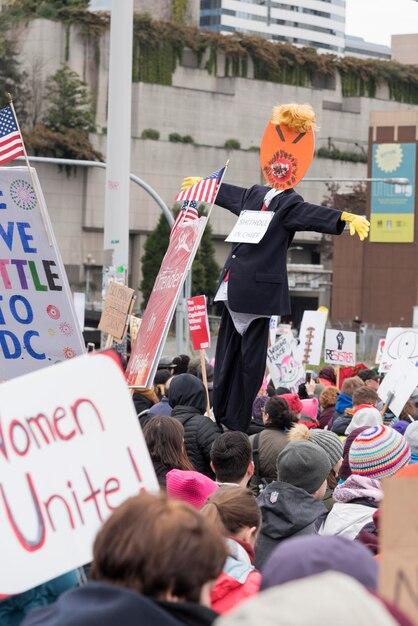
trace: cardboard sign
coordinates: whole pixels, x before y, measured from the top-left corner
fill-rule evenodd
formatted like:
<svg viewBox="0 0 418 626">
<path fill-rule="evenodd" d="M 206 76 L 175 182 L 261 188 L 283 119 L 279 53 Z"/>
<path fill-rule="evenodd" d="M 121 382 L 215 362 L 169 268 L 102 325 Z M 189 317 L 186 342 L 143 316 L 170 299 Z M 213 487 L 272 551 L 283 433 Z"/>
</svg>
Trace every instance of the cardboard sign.
<svg viewBox="0 0 418 626">
<path fill-rule="evenodd" d="M 328 313 L 322 310 L 305 311 L 303 317 L 299 335 L 298 360 L 304 364 L 319 365 L 321 360 L 323 340 Z"/>
<path fill-rule="evenodd" d="M 233 243 L 241 243 L 258 244 L 264 236 L 275 214 L 273 211 L 257 211 L 243 210 L 240 214 L 238 220 L 225 241 Z"/>
<path fill-rule="evenodd" d="M 190 223 L 179 225 L 171 235 L 168 248 L 162 263 L 142 319 L 142 323 L 135 343 L 132 350 L 126 372 L 128 383 L 139 388 L 151 386 L 165 342 L 179 296 L 187 274 L 192 264 L 206 224 L 206 218 L 202 217 Z"/>
<path fill-rule="evenodd" d="M 158 484 L 123 373 L 113 359 L 103 353 L 81 357 L 0 385 L 0 544 L 2 548 L 2 566 L 0 570 L 0 594 L 17 594 L 89 562 L 92 557 L 92 545 L 97 531 L 111 512 L 127 498 L 138 493 L 143 488 L 158 492 Z"/>
<path fill-rule="evenodd" d="M 325 333 L 325 363 L 334 365 L 335 366 L 354 366 L 356 362 L 356 333 L 349 331 L 333 329 L 327 329 Z"/>
<path fill-rule="evenodd" d="M 381 400 L 386 403 L 388 398 L 392 398 L 389 404 L 390 409 L 398 418 L 406 402 L 407 402 L 418 384 L 418 368 L 413 365 L 408 359 L 398 359 L 384 378 L 378 389 L 378 394 Z"/>
<path fill-rule="evenodd" d="M 192 297 L 187 300 L 188 312 L 188 319 L 191 338 L 194 350 L 208 349 L 210 345 L 210 337 L 209 324 L 207 312 L 207 307 L 206 296 L 201 295 Z"/>
<path fill-rule="evenodd" d="M 297 392 L 299 386 L 305 379 L 305 371 L 303 366 L 297 359 L 297 342 L 292 333 L 285 333 L 279 337 L 276 343 L 267 350 L 267 366 L 275 388 L 282 386 L 286 387 L 293 391 Z"/>
<path fill-rule="evenodd" d="M 122 284 L 111 281 L 108 286 L 103 307 L 103 309 L 98 327 L 101 331 L 108 334 L 116 340 L 120 341 L 124 338 L 127 328 L 128 315 L 130 315 L 135 295 L 134 290 Z"/>
<path fill-rule="evenodd" d="M 413 476 L 394 476 L 383 481 L 384 494 L 379 521 L 379 533 L 381 549 L 381 557 L 379 561 L 379 594 L 397 606 L 409 616 L 413 623 L 418 624 L 418 586 L 417 582 L 418 562 L 418 500 L 416 496 L 418 489 L 418 473 Z"/>
<path fill-rule="evenodd" d="M 392 327 L 388 329 L 385 341 L 385 345 L 382 356 L 379 368 L 379 372 L 388 372 L 392 366 L 398 359 L 405 358 L 411 361 L 414 366 L 418 366 L 418 328 Z"/>
<path fill-rule="evenodd" d="M 383 354 L 385 344 L 385 340 L 386 339 L 383 338 L 379 339 L 376 355 L 375 362 L 375 364 L 380 364 Z"/>
<path fill-rule="evenodd" d="M 141 323 L 142 323 L 142 318 L 137 317 L 133 315 L 130 315 L 129 322 L 129 328 L 131 344 L 133 344 L 135 341 L 137 337 Z"/>
<path fill-rule="evenodd" d="M 85 351 L 84 345 L 65 271 L 53 233 L 36 171 L 32 168 L 36 193 L 27 167 L 0 168 L 0 380 L 9 379 L 65 360 L 81 354 Z"/>
</svg>

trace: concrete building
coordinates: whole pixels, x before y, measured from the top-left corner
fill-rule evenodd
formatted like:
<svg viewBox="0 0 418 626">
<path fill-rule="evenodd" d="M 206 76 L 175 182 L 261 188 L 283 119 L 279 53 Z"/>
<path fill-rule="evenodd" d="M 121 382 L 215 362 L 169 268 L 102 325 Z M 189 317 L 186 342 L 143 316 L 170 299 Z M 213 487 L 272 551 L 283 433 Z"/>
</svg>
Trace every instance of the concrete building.
<svg viewBox="0 0 418 626">
<path fill-rule="evenodd" d="M 391 59 L 391 49 L 387 46 L 373 43 L 365 41 L 363 38 L 350 35 L 345 35 L 345 54 L 351 56 L 362 58 Z"/>
<path fill-rule="evenodd" d="M 307 0 L 303 2 L 296 0 L 286 0 L 279 2 L 272 0 L 201 0 L 200 25 L 204 28 L 224 33 L 236 31 L 264 36 L 272 40 L 282 42 L 288 42 L 298 45 L 314 47 L 323 52 L 343 53 L 345 44 L 344 38 L 345 32 L 345 0 Z"/>
<path fill-rule="evenodd" d="M 172 20 L 172 4 L 171 0 L 134 0 L 134 10 L 137 12 L 145 12 L 150 14 L 154 19 L 167 20 Z M 188 23 L 198 24 L 199 20 L 199 0 L 188 0 L 186 11 L 186 19 Z M 112 0 L 90 0 L 90 10 L 95 11 L 110 11 L 112 4 Z"/>
<path fill-rule="evenodd" d="M 392 35 L 391 40 L 392 56 L 393 60 L 406 64 L 418 64 L 418 33 L 412 34 Z"/>
<path fill-rule="evenodd" d="M 224 77 L 224 63 L 219 58 L 217 75 L 212 75 L 203 69 L 198 69 L 186 53 L 174 72 L 171 86 L 136 82 L 133 86 L 131 170 L 155 188 L 167 204 L 171 205 L 183 177 L 187 175 L 205 175 L 231 159 L 226 181 L 246 187 L 261 181 L 257 147 L 273 106 L 278 102 L 311 102 L 318 114 L 317 146 L 335 144 L 342 150 L 367 149 L 370 113 L 376 111 L 418 110 L 418 107 L 390 101 L 388 87 L 381 84 L 374 99 L 363 97 L 343 98 L 339 76 L 325 89 L 300 87 L 254 80 L 250 65 L 247 78 Z M 85 289 L 87 273 L 90 286 L 90 300 L 100 300 L 103 235 L 104 171 L 79 169 L 71 177 L 54 166 L 41 165 L 37 168 L 71 284 L 75 290 Z M 98 55 L 93 42 L 85 42 L 77 28 L 72 27 L 66 40 L 66 26 L 54 21 L 35 20 L 20 29 L 19 36 L 22 64 L 30 75 L 36 70 L 36 80 L 42 83 L 66 60 L 89 84 L 95 96 L 98 132 L 92 139 L 95 146 L 106 156 L 106 119 L 109 33 L 100 38 Z M 330 303 L 332 276 L 330 242 L 318 233 L 298 233 L 289 252 L 289 277 L 296 318 L 303 308 Z M 160 214 L 158 207 L 145 192 L 132 185 L 130 223 L 130 285 L 137 289 L 141 279 L 140 261 L 147 235 L 155 226 Z M 316 158 L 307 177 L 335 178 L 364 178 L 368 167 L 363 163 Z M 217 262 L 222 264 L 230 247 L 224 241 L 236 219 L 227 212 L 215 206 L 211 219 L 215 239 Z M 327 192 L 324 184 L 305 181 L 297 189 L 308 201 L 320 203 Z M 193 136 L 194 145 L 169 142 L 169 133 Z M 140 139 L 145 128 L 157 129 L 161 135 L 158 141 Z M 227 151 L 223 146 L 229 138 L 239 139 L 241 150 Z"/>
</svg>

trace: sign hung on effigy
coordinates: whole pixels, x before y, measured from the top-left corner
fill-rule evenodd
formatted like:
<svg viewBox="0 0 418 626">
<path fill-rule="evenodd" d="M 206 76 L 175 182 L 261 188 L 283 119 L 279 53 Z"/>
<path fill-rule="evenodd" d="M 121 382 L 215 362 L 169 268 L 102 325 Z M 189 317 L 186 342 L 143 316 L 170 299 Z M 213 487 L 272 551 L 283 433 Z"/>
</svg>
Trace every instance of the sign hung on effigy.
<svg viewBox="0 0 418 626">
<path fill-rule="evenodd" d="M 23 374 L 79 355 L 84 352 L 84 345 L 65 271 L 52 230 L 36 171 L 32 169 L 34 181 L 37 187 L 37 194 L 33 187 L 30 174 L 27 167 L 0 168 L 0 379 L 10 379 Z"/>
<path fill-rule="evenodd" d="M 299 386 L 305 379 L 305 371 L 303 366 L 297 357 L 297 342 L 291 331 L 279 336 L 275 344 L 267 349 L 267 365 L 271 378 L 276 389 L 280 386 L 286 387 L 292 391 L 297 392 Z"/>
<path fill-rule="evenodd" d="M 2 548 L 0 575 L 0 597 L 20 593 L 91 561 L 93 541 L 98 530 L 113 510 L 129 497 L 135 495 L 143 488 L 157 492 L 158 484 L 124 376 L 118 364 L 106 354 L 83 355 L 82 357 L 28 374 L 0 385 L 0 544 Z"/>
<path fill-rule="evenodd" d="M 418 367 L 418 328 L 391 327 L 388 328 L 382 355 L 380 361 L 379 368 L 379 372 L 387 373 L 395 363 L 400 359 L 408 359 L 414 366 Z"/>
<path fill-rule="evenodd" d="M 169 246 L 163 260 L 144 313 L 137 337 L 132 350 L 126 373 L 129 385 L 142 388 L 151 386 L 160 356 L 162 352 L 178 299 L 188 271 L 191 267 L 203 234 L 207 220 L 204 216 L 192 222 L 181 224 L 174 230 L 170 238 Z"/>
<path fill-rule="evenodd" d="M 324 334 L 328 315 L 328 311 L 319 310 L 314 311 L 304 311 L 299 335 L 298 358 L 303 364 L 318 365 L 320 364 Z"/>
<path fill-rule="evenodd" d="M 334 329 L 327 329 L 325 333 L 325 363 L 331 364 L 337 366 L 354 366 L 356 362 L 356 332 Z"/>
<path fill-rule="evenodd" d="M 275 214 L 273 211 L 260 211 L 242 210 L 236 223 L 231 232 L 225 240 L 226 242 L 235 243 L 241 243 L 258 244 L 264 236 Z"/>
</svg>

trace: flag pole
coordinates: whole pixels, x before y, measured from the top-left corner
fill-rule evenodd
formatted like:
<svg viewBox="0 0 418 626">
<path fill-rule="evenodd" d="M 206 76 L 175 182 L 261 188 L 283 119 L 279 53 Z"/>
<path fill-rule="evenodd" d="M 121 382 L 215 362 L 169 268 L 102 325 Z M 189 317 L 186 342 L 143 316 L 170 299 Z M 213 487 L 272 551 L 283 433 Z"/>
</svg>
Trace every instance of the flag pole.
<svg viewBox="0 0 418 626">
<path fill-rule="evenodd" d="M 40 210 L 43 222 L 47 235 L 49 246 L 52 247 L 52 239 L 50 229 L 46 219 L 45 219 L 42 202 L 39 196 L 37 185 L 35 180 L 33 174 L 24 142 L 22 133 L 16 113 L 13 102 L 13 98 L 11 94 L 7 91 L 6 95 L 13 113 L 19 133 L 21 138 L 24 156 L 29 173 L 32 185 Z"/>
</svg>

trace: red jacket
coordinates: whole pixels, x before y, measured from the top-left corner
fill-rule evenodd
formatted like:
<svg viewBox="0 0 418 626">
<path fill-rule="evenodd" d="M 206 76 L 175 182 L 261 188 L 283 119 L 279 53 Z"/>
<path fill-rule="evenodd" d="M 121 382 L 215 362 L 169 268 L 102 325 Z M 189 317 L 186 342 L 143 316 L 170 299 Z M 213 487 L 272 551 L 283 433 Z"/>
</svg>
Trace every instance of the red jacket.
<svg viewBox="0 0 418 626">
<path fill-rule="evenodd" d="M 249 545 L 236 539 L 228 538 L 227 542 L 229 553 L 222 572 L 215 583 L 211 593 L 211 605 L 212 609 L 220 614 L 226 613 L 234 608 L 244 600 L 254 595 L 259 591 L 261 583 L 261 574 L 256 570 L 252 564 L 254 557 L 254 551 Z"/>
</svg>

